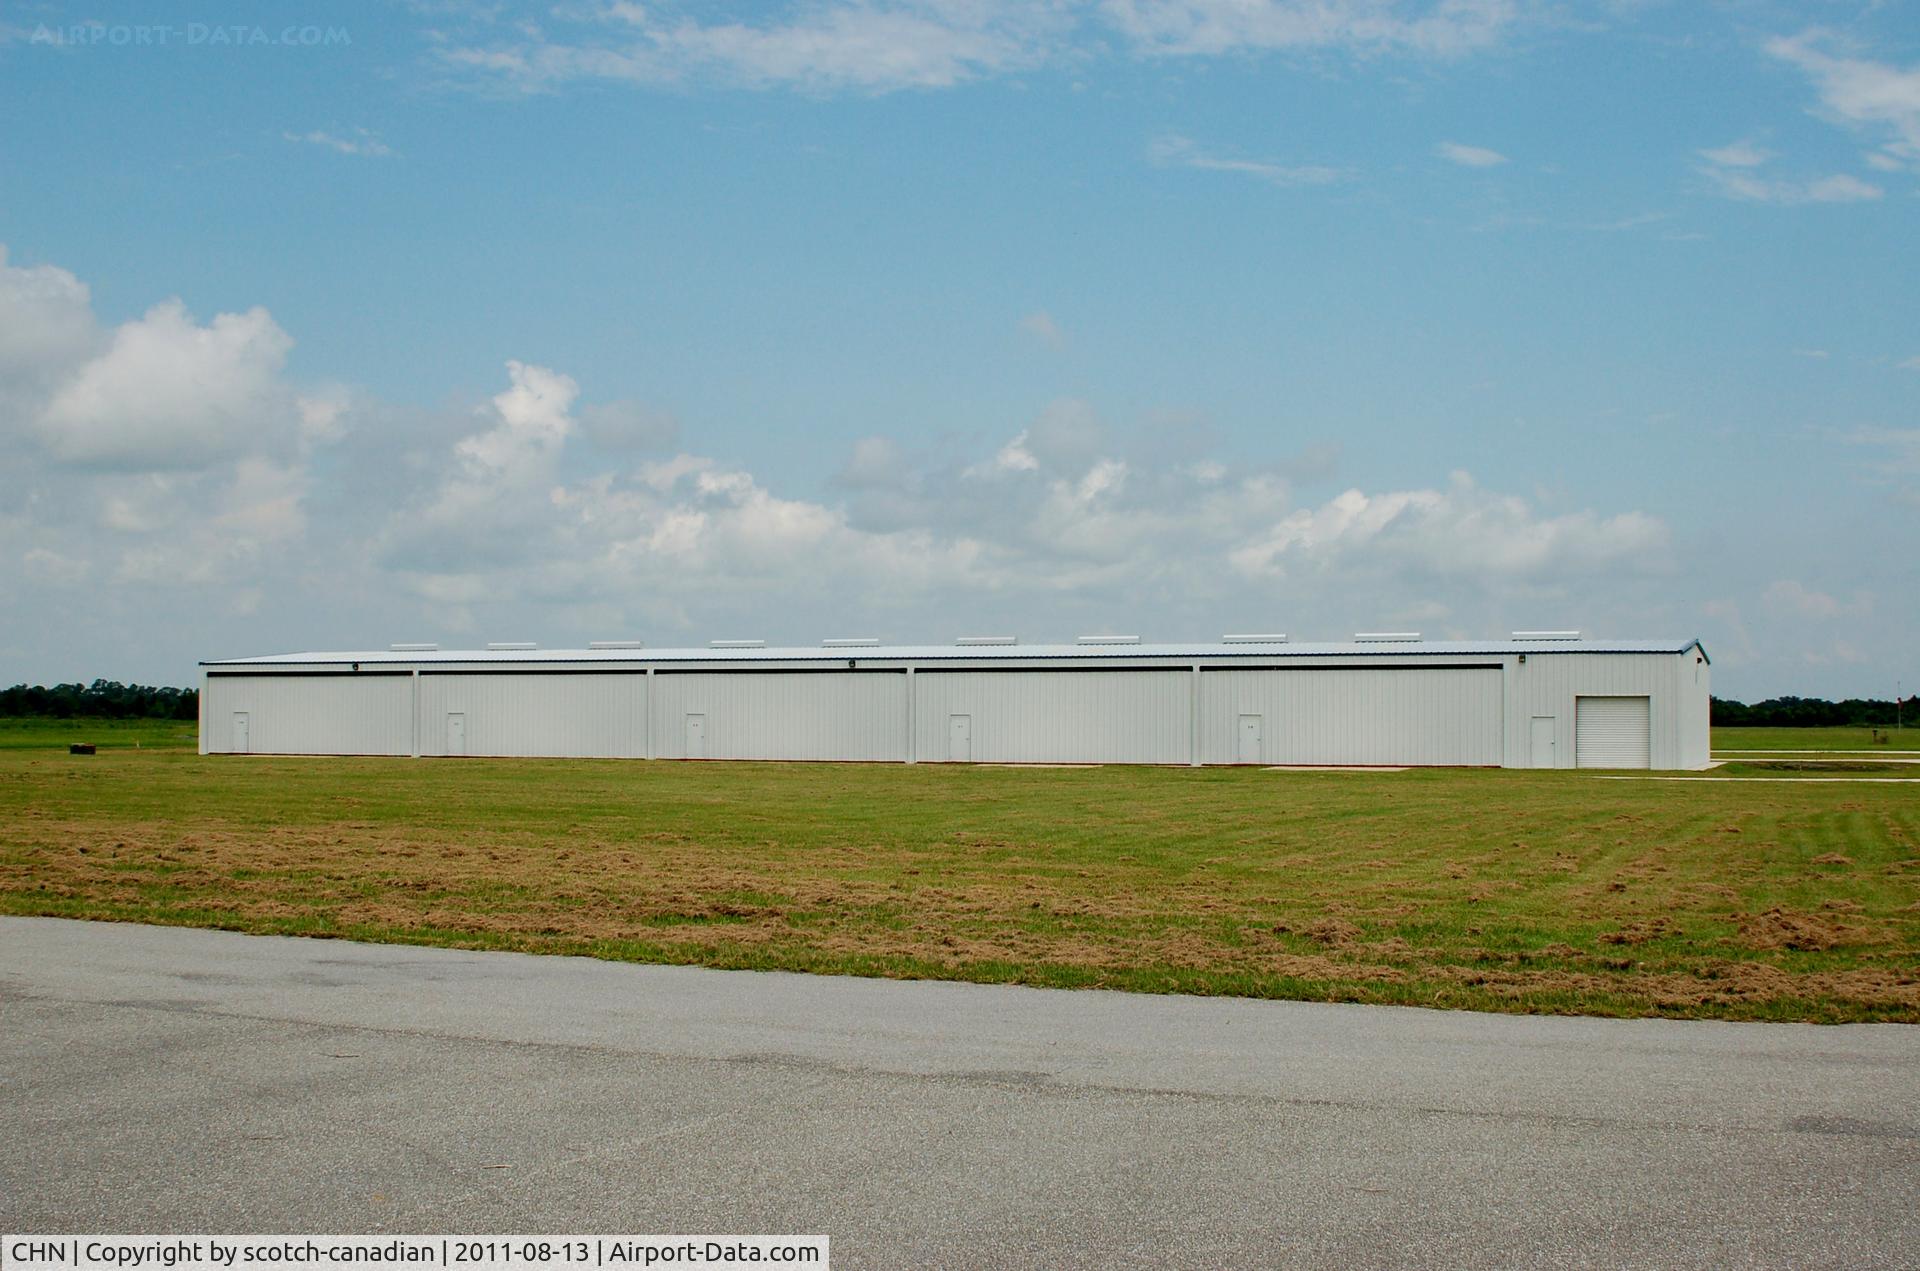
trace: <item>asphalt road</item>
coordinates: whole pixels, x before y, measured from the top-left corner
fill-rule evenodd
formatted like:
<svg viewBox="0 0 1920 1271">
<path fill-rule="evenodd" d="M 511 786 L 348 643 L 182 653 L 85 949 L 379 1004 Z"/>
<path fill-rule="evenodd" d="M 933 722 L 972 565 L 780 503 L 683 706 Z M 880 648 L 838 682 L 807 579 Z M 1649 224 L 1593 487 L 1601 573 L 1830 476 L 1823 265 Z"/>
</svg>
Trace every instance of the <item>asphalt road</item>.
<svg viewBox="0 0 1920 1271">
<path fill-rule="evenodd" d="M 829 1232 L 838 1267 L 1163 1266 L 1918 1266 L 1920 1253 L 1920 1029 L 1585 1020 L 725 972 L 0 917 L 0 1231 Z"/>
</svg>

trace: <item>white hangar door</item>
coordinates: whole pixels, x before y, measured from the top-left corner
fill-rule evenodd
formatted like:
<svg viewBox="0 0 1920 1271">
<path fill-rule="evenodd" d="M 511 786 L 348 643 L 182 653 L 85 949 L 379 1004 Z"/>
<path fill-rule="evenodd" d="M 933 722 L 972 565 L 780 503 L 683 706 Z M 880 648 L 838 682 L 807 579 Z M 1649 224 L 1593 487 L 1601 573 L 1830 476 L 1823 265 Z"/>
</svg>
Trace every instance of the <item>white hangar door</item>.
<svg viewBox="0 0 1920 1271">
<path fill-rule="evenodd" d="M 1582 768 L 1646 769 L 1650 767 L 1650 699 L 1644 696 L 1578 696 L 1576 700 L 1575 766 Z"/>
</svg>

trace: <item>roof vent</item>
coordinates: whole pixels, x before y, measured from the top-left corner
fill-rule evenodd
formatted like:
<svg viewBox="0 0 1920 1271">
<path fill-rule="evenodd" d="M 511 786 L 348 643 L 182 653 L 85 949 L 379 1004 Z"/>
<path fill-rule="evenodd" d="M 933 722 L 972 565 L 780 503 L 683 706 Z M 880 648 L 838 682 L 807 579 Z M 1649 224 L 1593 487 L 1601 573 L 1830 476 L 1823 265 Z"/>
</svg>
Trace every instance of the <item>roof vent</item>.
<svg viewBox="0 0 1920 1271">
<path fill-rule="evenodd" d="M 1135 644 L 1140 643 L 1140 637 L 1136 635 L 1082 635 L 1077 638 L 1076 643 L 1086 645 Z"/>
<path fill-rule="evenodd" d="M 1422 638 L 1419 632 L 1361 632 L 1355 634 L 1354 639 L 1358 642 L 1419 642 Z"/>
<path fill-rule="evenodd" d="M 1576 629 L 1566 631 L 1511 631 L 1511 638 L 1518 640 L 1577 640 L 1581 638 L 1581 632 Z"/>
<path fill-rule="evenodd" d="M 486 646 L 487 651 L 528 651 L 537 649 L 538 645 L 534 642 L 489 642 Z"/>
<path fill-rule="evenodd" d="M 753 649 L 765 647 L 765 641 L 761 639 L 749 639 L 747 640 L 713 640 L 709 642 L 709 647 L 716 649 Z"/>
<path fill-rule="evenodd" d="M 397 652 L 437 652 L 439 647 L 437 643 L 395 643 L 390 645 L 390 651 Z"/>
<path fill-rule="evenodd" d="M 1287 635 L 1283 633 L 1271 634 L 1227 634 L 1222 637 L 1222 642 L 1230 644 L 1252 644 L 1283 643 L 1287 642 Z"/>
<path fill-rule="evenodd" d="M 1009 646 L 1018 644 L 1018 638 L 1014 636 L 967 636 L 957 638 L 954 643 L 958 646 Z"/>
<path fill-rule="evenodd" d="M 875 647 L 880 644 L 880 640 L 876 638 L 831 638 L 822 641 L 822 647 L 829 648 L 844 648 Z"/>
<path fill-rule="evenodd" d="M 611 640 L 607 641 L 590 641 L 589 649 L 598 650 L 640 649 L 644 647 L 643 642 L 636 640 Z"/>
</svg>

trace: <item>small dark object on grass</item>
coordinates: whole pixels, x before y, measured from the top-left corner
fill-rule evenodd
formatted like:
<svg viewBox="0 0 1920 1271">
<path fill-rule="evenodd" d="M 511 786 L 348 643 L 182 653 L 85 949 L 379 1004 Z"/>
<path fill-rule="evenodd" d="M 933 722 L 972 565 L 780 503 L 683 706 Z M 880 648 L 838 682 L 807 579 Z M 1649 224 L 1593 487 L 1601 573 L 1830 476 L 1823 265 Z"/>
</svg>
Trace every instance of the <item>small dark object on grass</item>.
<svg viewBox="0 0 1920 1271">
<path fill-rule="evenodd" d="M 92 755 L 96 753 L 96 746 L 91 743 L 72 743 L 69 748 L 69 753 L 73 755 Z"/>
</svg>

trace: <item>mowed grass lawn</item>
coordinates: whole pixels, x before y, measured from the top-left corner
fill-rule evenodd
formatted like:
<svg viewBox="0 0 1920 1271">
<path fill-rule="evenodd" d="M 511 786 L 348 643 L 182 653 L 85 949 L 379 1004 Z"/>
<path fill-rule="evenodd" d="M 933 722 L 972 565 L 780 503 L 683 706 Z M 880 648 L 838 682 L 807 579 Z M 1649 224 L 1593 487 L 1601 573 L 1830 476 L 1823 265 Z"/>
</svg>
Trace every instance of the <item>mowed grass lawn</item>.
<svg viewBox="0 0 1920 1271">
<path fill-rule="evenodd" d="M 1525 1011 L 1807 1020 L 1920 1020 L 1920 785 L 1752 781 L 1766 769 L 1734 765 L 1693 784 L 1530 772 L 1279 773 L 1248 769 L 1017 769 L 945 766 L 233 757 L 193 755 L 191 725 L 0 724 L 0 911 L 720 966 Z M 92 758 L 64 753 L 75 738 L 101 743 Z"/>
</svg>

